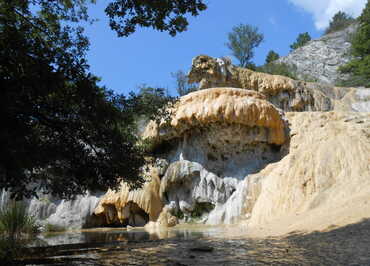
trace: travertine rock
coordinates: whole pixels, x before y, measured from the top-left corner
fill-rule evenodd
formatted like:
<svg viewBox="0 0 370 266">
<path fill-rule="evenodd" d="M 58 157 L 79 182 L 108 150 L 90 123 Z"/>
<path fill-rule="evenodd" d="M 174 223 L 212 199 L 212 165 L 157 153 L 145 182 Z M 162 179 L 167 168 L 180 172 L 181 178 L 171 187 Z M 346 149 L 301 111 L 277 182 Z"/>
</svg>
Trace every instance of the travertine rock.
<svg viewBox="0 0 370 266">
<path fill-rule="evenodd" d="M 175 107 L 174 115 L 169 123 L 164 122 L 159 126 L 153 121 L 149 123 L 146 130 L 143 135 L 144 138 L 161 139 L 157 141 L 172 139 L 179 137 L 185 132 L 198 127 L 205 127 L 211 124 L 220 123 L 235 124 L 252 128 L 256 127 L 268 130 L 266 142 L 271 144 L 282 145 L 285 141 L 284 122 L 280 113 L 273 105 L 266 101 L 264 96 L 254 91 L 231 88 L 217 88 L 194 92 L 182 97 Z"/>
<path fill-rule="evenodd" d="M 131 190 L 125 183 L 122 183 L 121 188 L 117 191 L 110 190 L 101 198 L 99 203 L 94 212 L 97 216 L 105 216 L 107 224 L 117 224 L 143 226 L 150 221 L 156 221 L 162 209 L 163 205 L 159 196 L 160 179 L 156 168 L 151 168 L 147 180 L 142 189 Z"/>
<path fill-rule="evenodd" d="M 207 209 L 213 206 L 214 210 L 207 215 L 198 218 L 207 223 L 215 224 L 224 222 L 228 223 L 233 222 L 235 217 L 241 213 L 241 204 L 236 204 L 234 208 L 224 209 L 224 204 L 229 201 L 242 200 L 243 188 L 242 181 L 245 176 L 262 168 L 268 163 L 280 159 L 280 146 L 286 142 L 286 126 L 283 115 L 271 104 L 264 100 L 264 96 L 254 91 L 230 88 L 216 88 L 194 92 L 181 98 L 175 107 L 174 115 L 169 122 L 162 122 L 159 126 L 153 122 L 149 124 L 144 134 L 144 138 L 150 138 L 156 141 L 155 149 L 169 164 L 161 180 L 160 193 L 163 202 L 172 213 L 182 212 L 186 221 L 192 217 L 201 210 Z M 163 144 L 167 146 L 166 150 L 162 151 Z"/>
<path fill-rule="evenodd" d="M 291 139 L 289 147 L 289 153 L 280 161 L 269 165 L 264 169 L 254 175 L 248 177 L 248 191 L 246 195 L 244 213 L 250 216 L 249 224 L 251 232 L 262 227 L 270 229 L 270 234 L 285 233 L 296 230 L 306 230 L 310 231 L 324 229 L 330 226 L 338 226 L 360 221 L 361 219 L 370 217 L 369 197 L 370 193 L 370 113 L 316 112 L 309 112 L 305 113 L 287 113 L 290 125 Z"/>
<path fill-rule="evenodd" d="M 240 88 L 257 91 L 266 96 L 266 98 L 276 106 L 286 111 L 327 111 L 333 109 L 331 99 L 325 95 L 322 91 L 316 89 L 309 86 L 303 81 L 296 81 L 287 77 L 256 72 L 248 69 L 234 66 L 228 60 L 209 57 L 210 56 L 200 55 L 193 59 L 192 66 L 189 76 L 189 83 L 199 82 L 199 89 L 219 87 L 227 87 Z"/>
</svg>

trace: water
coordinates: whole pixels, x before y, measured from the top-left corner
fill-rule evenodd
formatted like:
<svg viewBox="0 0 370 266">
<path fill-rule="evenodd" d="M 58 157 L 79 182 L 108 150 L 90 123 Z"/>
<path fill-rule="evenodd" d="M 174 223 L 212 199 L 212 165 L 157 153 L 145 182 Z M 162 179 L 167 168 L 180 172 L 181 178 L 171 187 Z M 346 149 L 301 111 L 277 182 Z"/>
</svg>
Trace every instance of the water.
<svg viewBox="0 0 370 266">
<path fill-rule="evenodd" d="M 148 241 L 164 239 L 168 239 L 187 240 L 220 236 L 224 233 L 223 227 L 198 225 L 181 225 L 173 228 L 151 231 L 146 230 L 142 227 L 133 228 L 129 230 L 125 228 L 97 228 L 90 230 L 75 231 L 56 233 L 50 233 L 39 236 L 38 239 L 33 242 L 29 245 L 30 247 L 62 245 L 71 244 L 96 243 L 120 241 Z"/>
<path fill-rule="evenodd" d="M 43 238 L 44 244 L 48 245 L 69 244 L 65 246 L 54 246 L 50 248 L 39 248 L 39 252 L 43 258 L 37 261 L 33 261 L 27 265 L 148 265 L 152 266 L 189 265 L 354 265 L 370 265 L 370 218 L 359 223 L 350 225 L 325 232 L 315 232 L 308 234 L 294 234 L 282 237 L 259 239 L 246 238 L 246 233 L 236 226 L 217 227 L 190 225 L 182 226 L 156 232 L 146 232 L 142 227 L 129 231 L 122 229 L 98 229 L 79 232 L 69 232 L 51 235 Z M 235 229 L 231 235 L 229 228 Z M 239 232 L 239 237 L 235 236 L 234 232 Z"/>
</svg>

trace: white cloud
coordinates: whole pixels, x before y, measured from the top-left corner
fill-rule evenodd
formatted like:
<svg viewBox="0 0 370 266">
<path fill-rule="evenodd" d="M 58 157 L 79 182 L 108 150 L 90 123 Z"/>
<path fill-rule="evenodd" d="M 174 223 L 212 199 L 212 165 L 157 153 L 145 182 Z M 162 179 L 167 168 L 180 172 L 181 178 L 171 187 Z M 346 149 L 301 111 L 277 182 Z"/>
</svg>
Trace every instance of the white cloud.
<svg viewBox="0 0 370 266">
<path fill-rule="evenodd" d="M 321 30 L 326 28 L 329 24 L 329 22 L 335 13 L 342 11 L 355 17 L 359 16 L 365 6 L 367 0 L 288 0 L 292 3 L 297 6 L 302 8 L 313 15 L 314 20 L 316 28 Z"/>
</svg>

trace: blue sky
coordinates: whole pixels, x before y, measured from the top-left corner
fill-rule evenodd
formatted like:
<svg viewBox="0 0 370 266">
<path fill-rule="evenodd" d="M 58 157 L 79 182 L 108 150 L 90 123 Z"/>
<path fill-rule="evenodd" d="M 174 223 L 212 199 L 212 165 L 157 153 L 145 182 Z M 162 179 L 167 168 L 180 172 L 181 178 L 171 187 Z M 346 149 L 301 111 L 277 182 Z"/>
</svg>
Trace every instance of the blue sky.
<svg viewBox="0 0 370 266">
<path fill-rule="evenodd" d="M 88 61 L 91 67 L 91 72 L 102 78 L 101 84 L 117 92 L 125 94 L 143 84 L 155 87 L 165 87 L 175 96 L 175 82 L 170 73 L 181 69 L 187 72 L 190 67 L 192 58 L 200 54 L 205 54 L 216 57 L 230 56 L 232 52 L 224 45 L 227 41 L 227 34 L 231 31 L 232 27 L 241 23 L 257 26 L 264 35 L 264 42 L 255 51 L 254 62 L 258 65 L 263 64 L 269 50 L 273 49 L 282 56 L 289 53 L 289 47 L 295 40 L 299 33 L 308 32 L 314 38 L 320 37 L 329 20 L 336 11 L 342 10 L 357 16 L 365 5 L 366 0 L 260 0 L 256 1 L 238 0 L 207 0 L 208 9 L 196 17 L 189 18 L 190 24 L 188 30 L 173 37 L 163 32 L 158 32 L 151 29 L 139 29 L 129 37 L 118 38 L 115 33 L 109 27 L 104 11 L 107 1 L 98 0 L 96 5 L 92 5 L 90 9 L 90 16 L 100 20 L 85 29 L 91 43 L 90 50 L 88 54 Z"/>
</svg>

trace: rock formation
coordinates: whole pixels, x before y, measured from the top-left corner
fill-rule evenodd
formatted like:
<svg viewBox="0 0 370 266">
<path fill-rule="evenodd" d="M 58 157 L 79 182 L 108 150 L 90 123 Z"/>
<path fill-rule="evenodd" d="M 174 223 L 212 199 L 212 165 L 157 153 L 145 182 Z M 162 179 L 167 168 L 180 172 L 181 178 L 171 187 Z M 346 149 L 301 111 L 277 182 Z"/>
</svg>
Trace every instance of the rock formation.
<svg viewBox="0 0 370 266">
<path fill-rule="evenodd" d="M 199 83 L 199 89 L 215 87 L 227 87 L 240 88 L 257 91 L 265 96 L 267 100 L 274 104 L 277 107 L 285 111 L 327 111 L 339 109 L 344 110 L 356 110 L 365 100 L 365 105 L 369 105 L 369 99 L 364 99 L 356 93 L 364 89 L 358 88 L 343 88 L 325 84 L 301 81 L 297 81 L 287 77 L 256 72 L 245 68 L 233 66 L 229 60 L 209 57 L 210 56 L 201 55 L 193 59 L 192 66 L 189 76 L 189 82 L 193 83 L 195 82 Z M 342 100 L 346 97 L 347 101 Z"/>
<path fill-rule="evenodd" d="M 285 77 L 259 73 L 233 66 L 226 60 L 216 59 L 206 56 L 199 56 L 193 60 L 193 65 L 189 77 L 191 81 L 199 82 L 202 89 L 182 97 L 169 109 L 171 117 L 158 123 L 152 121 L 139 127 L 142 138 L 148 141 L 155 157 L 143 171 L 146 181 L 142 189 L 131 190 L 124 182 L 118 190 L 110 190 L 103 195 L 89 193 L 72 201 L 61 201 L 48 195 L 28 201 L 29 211 L 41 221 L 70 228 L 98 226 L 146 226 L 147 230 L 161 231 L 163 227 L 173 227 L 179 222 L 194 222 L 212 224 L 222 224 L 241 223 L 254 232 L 268 228 L 266 235 L 285 233 L 294 230 L 312 230 L 342 225 L 370 216 L 370 205 L 368 201 L 370 190 L 370 90 L 365 88 L 340 88 L 329 85 L 296 81 Z M 9 197 L 5 191 L 0 196 L 0 207 L 5 205 Z M 301 112 L 283 112 L 292 110 Z"/>
<path fill-rule="evenodd" d="M 146 184 L 142 190 L 135 192 L 141 200 L 135 200 L 124 186 L 119 192 L 109 191 L 101 200 L 95 214 L 99 215 L 104 213 L 111 220 L 122 220 L 122 211 L 130 199 L 149 214 L 148 206 L 140 202 L 145 198 L 150 206 L 163 204 L 166 211 L 159 220 L 159 224 L 172 225 L 171 217 L 166 214 L 171 213 L 186 221 L 192 219 L 214 224 L 225 222 L 229 223 L 240 214 L 242 198 L 244 177 L 251 173 L 257 172 L 267 164 L 280 158 L 281 154 L 280 148 L 287 140 L 286 125 L 283 114 L 270 103 L 266 101 L 264 96 L 254 91 L 229 88 L 217 88 L 195 92 L 181 98 L 174 107 L 175 111 L 170 121 L 164 121 L 158 125 L 154 122 L 149 123 L 144 133 L 144 138 L 153 140 L 153 149 L 158 153 L 158 161 L 162 166 L 158 168 L 162 174 L 160 180 L 160 187 L 153 198 L 146 190 L 150 183 Z M 227 209 L 223 207 L 228 201 L 238 199 L 240 207 Z M 159 208 L 156 215 L 160 212 Z"/>
<path fill-rule="evenodd" d="M 290 78 L 282 76 L 256 72 L 245 68 L 233 66 L 230 61 L 222 59 L 216 59 L 205 55 L 201 55 L 193 59 L 192 67 L 189 76 L 189 82 L 193 83 L 198 82 L 200 89 L 216 87 L 227 87 L 240 88 L 257 91 L 266 96 L 266 98 L 276 106 L 286 111 L 315 111 L 320 110 L 325 111 L 333 109 L 332 103 L 329 97 L 320 91 L 314 88 L 307 86 L 306 82 L 300 81 L 296 81 Z"/>
<path fill-rule="evenodd" d="M 54 225 L 60 228 L 71 229 L 78 229 L 86 227 L 93 227 L 102 225 L 103 220 L 93 214 L 100 198 L 105 193 L 101 192 L 93 193 L 87 192 L 86 195 L 81 195 L 72 200 L 63 200 L 55 198 L 50 195 L 39 192 L 38 194 L 38 198 L 34 197 L 34 198 L 23 200 L 26 204 L 28 213 L 36 218 L 40 225 L 44 226 L 48 224 Z M 8 203 L 10 199 L 10 193 L 3 190 L 4 191 L 0 191 L 0 208 L 4 208 Z"/>
<path fill-rule="evenodd" d="M 139 226 L 143 226 L 150 221 L 156 221 L 163 207 L 159 194 L 160 179 L 159 178 L 157 169 L 151 168 L 146 177 L 146 181 L 142 189 L 131 190 L 126 183 L 122 183 L 120 188 L 118 191 L 110 190 L 101 198 L 99 203 L 94 212 L 95 215 L 105 217 L 106 225 L 113 225 L 120 226 L 124 225 Z"/>
<path fill-rule="evenodd" d="M 258 230 L 262 227 L 265 235 L 279 234 L 297 230 L 319 230 L 348 224 L 359 221 L 364 218 L 370 218 L 370 113 L 316 112 L 309 112 L 305 113 L 286 113 L 289 121 L 291 138 L 287 155 L 279 162 L 269 165 L 257 174 L 248 177 L 248 191 L 245 199 L 244 214 L 249 218 L 248 223 L 251 231 Z"/>
<path fill-rule="evenodd" d="M 296 73 L 300 79 L 307 80 L 312 80 L 323 83 L 334 84 L 339 80 L 345 80 L 347 76 L 338 72 L 338 67 L 348 62 L 351 59 L 349 51 L 351 46 L 350 41 L 351 37 L 357 29 L 357 24 L 353 24 L 346 29 L 325 35 L 318 39 L 310 41 L 308 44 L 293 51 L 288 55 L 277 60 L 278 63 L 284 63 L 289 65 L 293 65 L 296 69 Z"/>
</svg>

